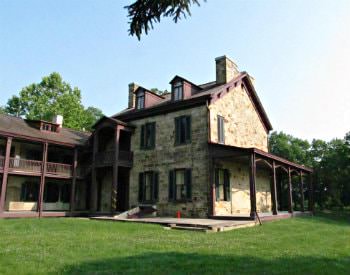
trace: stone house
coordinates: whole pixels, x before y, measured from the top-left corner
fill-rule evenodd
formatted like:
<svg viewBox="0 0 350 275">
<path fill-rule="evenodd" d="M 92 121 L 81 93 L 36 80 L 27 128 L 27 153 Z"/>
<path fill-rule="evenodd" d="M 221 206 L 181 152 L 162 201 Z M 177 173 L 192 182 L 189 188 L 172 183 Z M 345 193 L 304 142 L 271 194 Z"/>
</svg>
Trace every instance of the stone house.
<svg viewBox="0 0 350 275">
<path fill-rule="evenodd" d="M 275 214 L 283 209 L 292 213 L 297 207 L 304 212 L 304 195 L 308 202 L 308 208 L 312 211 L 312 183 L 304 185 L 304 179 L 313 170 L 268 153 L 268 135 L 272 128 L 271 124 L 254 88 L 253 79 L 248 73 L 239 71 L 235 63 L 225 56 L 215 58 L 216 68 L 216 81 L 198 85 L 177 75 L 170 82 L 172 92 L 160 95 L 134 83 L 129 84 L 128 97 L 128 108 L 110 117 L 104 117 L 97 122 L 92 133 L 83 133 L 62 128 L 59 123 L 36 122 L 0 115 L 0 136 L 4 137 L 0 143 L 0 171 L 2 178 L 0 216 L 23 215 L 77 215 L 97 213 L 113 214 L 137 207 L 156 209 L 158 216 L 174 216 L 178 213 L 185 217 L 244 216 L 255 218 L 257 213 L 271 212 Z M 21 155 L 19 147 L 27 148 L 23 141 L 39 148 L 35 162 L 31 154 Z M 22 187 L 29 177 L 36 181 L 35 187 Z M 4 120 L 16 121 L 17 125 L 6 128 Z M 58 130 L 49 132 L 41 127 L 45 123 Z M 27 189 L 38 194 L 29 198 L 23 195 Z M 13 170 L 17 159 L 25 168 Z M 297 176 L 299 180 L 297 187 L 291 179 Z M 27 168 L 29 162 L 37 168 Z"/>
</svg>

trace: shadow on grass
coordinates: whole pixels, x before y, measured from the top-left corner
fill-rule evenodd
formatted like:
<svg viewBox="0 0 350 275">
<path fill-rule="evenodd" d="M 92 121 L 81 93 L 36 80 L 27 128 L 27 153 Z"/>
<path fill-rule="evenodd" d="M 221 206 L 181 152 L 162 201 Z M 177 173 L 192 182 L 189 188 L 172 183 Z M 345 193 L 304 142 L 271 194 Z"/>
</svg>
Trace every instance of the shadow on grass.
<svg viewBox="0 0 350 275">
<path fill-rule="evenodd" d="M 154 253 L 150 252 L 134 256 L 126 257 L 116 257 L 97 261 L 87 262 L 65 267 L 59 274 L 71 275 L 72 274 L 176 274 L 338 274 L 349 274 L 350 264 L 350 259 L 343 257 L 331 258 L 297 257 L 279 258 L 269 259 L 257 257 L 243 256 L 233 256 L 170 252 L 166 253 Z"/>
<path fill-rule="evenodd" d="M 344 225 L 349 226 L 350 224 L 350 211 L 330 211 L 326 210 L 328 211 L 317 211 L 315 216 L 314 216 L 318 221 L 323 222 L 329 224 Z"/>
</svg>

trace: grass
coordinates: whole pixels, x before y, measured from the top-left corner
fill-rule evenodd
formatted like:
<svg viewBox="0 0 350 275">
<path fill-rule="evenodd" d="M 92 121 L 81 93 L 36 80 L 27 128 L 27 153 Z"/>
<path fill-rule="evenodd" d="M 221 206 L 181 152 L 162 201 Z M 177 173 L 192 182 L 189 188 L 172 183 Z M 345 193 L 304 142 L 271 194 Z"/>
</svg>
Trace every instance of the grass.
<svg viewBox="0 0 350 275">
<path fill-rule="evenodd" d="M 159 274 L 350 274 L 350 216 L 345 214 L 328 213 L 313 217 L 297 218 L 267 223 L 262 226 L 212 234 L 172 230 L 164 230 L 161 226 L 141 224 L 95 221 L 67 218 L 0 220 L 0 274 Z"/>
</svg>

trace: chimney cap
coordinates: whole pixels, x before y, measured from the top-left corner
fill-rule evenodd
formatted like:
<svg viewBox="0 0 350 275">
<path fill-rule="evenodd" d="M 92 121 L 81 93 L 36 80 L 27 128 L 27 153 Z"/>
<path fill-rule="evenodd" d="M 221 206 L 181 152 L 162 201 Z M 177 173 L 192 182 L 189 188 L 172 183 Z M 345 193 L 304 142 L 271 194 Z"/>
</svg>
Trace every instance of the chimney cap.
<svg viewBox="0 0 350 275">
<path fill-rule="evenodd" d="M 55 115 L 52 120 L 52 122 L 59 125 L 59 127 L 62 127 L 63 123 L 63 116 L 61 115 Z"/>
</svg>

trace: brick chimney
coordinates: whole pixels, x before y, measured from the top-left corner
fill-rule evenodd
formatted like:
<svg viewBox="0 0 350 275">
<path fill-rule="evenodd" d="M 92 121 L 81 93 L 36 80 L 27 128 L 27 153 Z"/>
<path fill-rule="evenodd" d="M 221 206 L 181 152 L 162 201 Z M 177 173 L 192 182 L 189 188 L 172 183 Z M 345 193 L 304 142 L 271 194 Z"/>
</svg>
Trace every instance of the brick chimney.
<svg viewBox="0 0 350 275">
<path fill-rule="evenodd" d="M 129 109 L 135 108 L 135 104 L 136 98 L 135 93 L 134 93 L 139 86 L 138 85 L 134 83 L 130 83 L 129 85 L 129 89 L 128 104 L 128 108 L 131 108 Z"/>
<path fill-rule="evenodd" d="M 223 84 L 227 83 L 231 80 L 236 76 L 238 75 L 239 71 L 237 66 L 234 62 L 224 55 L 225 56 L 218 57 L 215 59 L 216 65 L 216 83 L 219 84 Z"/>
</svg>

